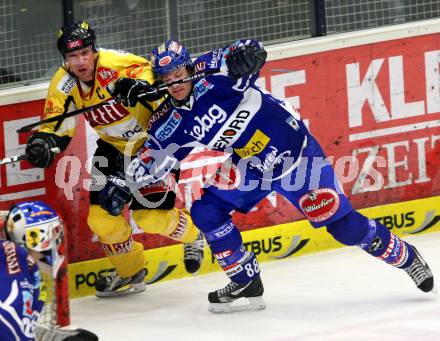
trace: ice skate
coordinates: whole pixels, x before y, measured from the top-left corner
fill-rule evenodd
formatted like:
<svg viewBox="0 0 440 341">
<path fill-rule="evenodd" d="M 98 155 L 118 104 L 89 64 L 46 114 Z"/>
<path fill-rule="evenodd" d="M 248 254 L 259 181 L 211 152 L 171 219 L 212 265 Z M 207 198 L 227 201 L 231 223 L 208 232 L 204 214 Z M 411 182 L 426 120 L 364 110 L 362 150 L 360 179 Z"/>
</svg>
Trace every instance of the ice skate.
<svg viewBox="0 0 440 341">
<path fill-rule="evenodd" d="M 415 257 L 411 265 L 404 269 L 412 279 L 419 289 L 425 292 L 436 292 L 434 285 L 434 281 L 432 273 L 429 267 L 426 262 L 422 257 L 414 246 L 410 246 L 415 253 Z"/>
<path fill-rule="evenodd" d="M 204 254 L 204 241 L 202 233 L 199 233 L 197 239 L 192 243 L 188 243 L 184 244 L 184 262 L 185 268 L 188 273 L 193 274 L 197 273 L 201 266 L 203 260 Z"/>
<path fill-rule="evenodd" d="M 98 279 L 95 284 L 96 294 L 97 297 L 112 297 L 128 295 L 138 293 L 145 291 L 145 287 L 144 278 L 146 274 L 146 270 L 142 269 L 132 276 L 127 278 L 122 278 L 114 271 L 105 276 Z"/>
<path fill-rule="evenodd" d="M 265 302 L 263 298 L 264 288 L 260 276 L 256 276 L 251 282 L 243 284 L 239 284 L 231 281 L 226 287 L 209 293 L 208 298 L 210 305 L 208 310 L 213 313 L 230 313 L 238 311 L 246 311 L 261 310 L 265 308 Z M 247 305 L 245 302 L 247 300 Z"/>
</svg>

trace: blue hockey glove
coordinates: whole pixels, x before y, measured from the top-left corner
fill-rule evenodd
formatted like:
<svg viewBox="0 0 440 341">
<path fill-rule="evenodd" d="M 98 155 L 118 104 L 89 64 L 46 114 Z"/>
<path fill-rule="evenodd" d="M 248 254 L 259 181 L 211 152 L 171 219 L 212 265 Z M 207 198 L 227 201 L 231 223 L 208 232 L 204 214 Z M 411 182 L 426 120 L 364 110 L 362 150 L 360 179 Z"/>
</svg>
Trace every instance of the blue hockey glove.
<svg viewBox="0 0 440 341">
<path fill-rule="evenodd" d="M 41 132 L 38 132 L 31 135 L 27 142 L 26 149 L 27 159 L 33 166 L 42 168 L 46 168 L 50 166 L 54 159 L 55 153 L 51 151 L 51 148 L 57 147 L 57 138 L 59 137 L 54 134 Z"/>
<path fill-rule="evenodd" d="M 122 172 L 117 172 L 117 175 L 110 175 L 107 180 L 107 183 L 104 188 L 100 191 L 99 195 L 99 199 L 101 207 L 112 215 L 117 216 L 120 214 L 126 204 L 130 202 L 132 198 L 132 195 L 130 189 L 127 184 Z"/>
<path fill-rule="evenodd" d="M 253 74 L 257 72 L 261 69 L 265 62 L 267 57 L 267 52 L 263 49 L 262 44 L 254 41 L 247 41 L 246 43 L 240 42 L 234 44 L 230 47 L 230 51 L 226 59 L 226 63 L 230 76 L 236 79 L 240 78 L 244 76 Z"/>
<path fill-rule="evenodd" d="M 149 94 L 145 93 L 153 91 L 156 87 L 143 80 L 128 78 L 119 78 L 116 82 L 110 83 L 107 87 L 107 91 L 119 102 L 128 107 L 133 107 L 138 103 L 140 94 L 146 94 L 141 97 L 147 101 L 155 101 L 163 97 L 165 93 L 160 91 Z"/>
</svg>

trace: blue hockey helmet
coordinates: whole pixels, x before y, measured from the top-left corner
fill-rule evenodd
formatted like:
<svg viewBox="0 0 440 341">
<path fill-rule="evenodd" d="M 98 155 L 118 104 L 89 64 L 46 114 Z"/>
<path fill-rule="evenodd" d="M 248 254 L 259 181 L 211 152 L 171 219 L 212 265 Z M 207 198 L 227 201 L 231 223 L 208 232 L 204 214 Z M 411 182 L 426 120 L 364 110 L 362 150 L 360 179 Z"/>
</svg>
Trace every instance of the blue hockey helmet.
<svg viewBox="0 0 440 341">
<path fill-rule="evenodd" d="M 152 60 L 153 68 L 154 72 L 160 76 L 163 76 L 179 68 L 187 66 L 192 68 L 194 66 L 190 56 L 186 48 L 177 41 L 173 40 L 169 40 L 164 43 L 160 45 L 152 50 Z"/>
<path fill-rule="evenodd" d="M 64 233 L 62 219 L 50 206 L 43 202 L 39 201 L 31 201 L 17 204 L 11 208 L 5 222 L 6 238 L 28 249 L 42 253 L 45 257 L 45 261 L 51 265 L 52 259 L 51 250 L 57 250 L 63 239 Z"/>
</svg>

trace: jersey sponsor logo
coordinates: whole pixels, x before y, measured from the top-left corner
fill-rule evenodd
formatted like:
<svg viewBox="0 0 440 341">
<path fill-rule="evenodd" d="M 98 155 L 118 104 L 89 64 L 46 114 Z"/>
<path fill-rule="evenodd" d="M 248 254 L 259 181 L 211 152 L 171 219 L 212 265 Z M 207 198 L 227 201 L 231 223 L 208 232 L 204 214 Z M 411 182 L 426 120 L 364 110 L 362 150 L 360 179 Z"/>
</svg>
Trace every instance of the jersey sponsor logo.
<svg viewBox="0 0 440 341">
<path fill-rule="evenodd" d="M 176 111 L 178 110 L 173 110 L 169 118 L 159 127 L 155 133 L 156 138 L 157 138 L 161 141 L 163 141 L 170 137 L 176 130 L 180 124 L 182 120 L 182 116 Z"/>
<path fill-rule="evenodd" d="M 97 109 L 92 110 L 84 114 L 86 119 L 93 128 L 100 125 L 108 125 L 118 121 L 122 119 L 130 114 L 128 110 L 124 108 L 121 104 L 117 103 L 113 103 L 115 104 L 110 104 Z"/>
<path fill-rule="evenodd" d="M 126 70 L 126 74 L 127 74 L 129 78 L 137 78 L 140 73 L 145 69 L 139 65 L 135 64 L 131 66 Z"/>
<path fill-rule="evenodd" d="M 57 88 L 60 91 L 66 94 L 70 94 L 70 93 L 75 86 L 76 84 L 76 79 L 71 76 L 67 74 L 60 80 L 60 81 L 57 85 L 56 89 Z"/>
<path fill-rule="evenodd" d="M 21 272 L 21 268 L 19 263 L 16 249 L 16 245 L 12 242 L 8 241 L 3 242 L 4 253 L 5 251 L 7 270 L 9 275 L 13 275 L 17 274 Z"/>
<path fill-rule="evenodd" d="M 266 147 L 270 140 L 271 139 L 260 130 L 258 128 L 251 138 L 243 148 L 234 148 L 234 152 L 242 158 L 245 159 L 256 155 L 262 152 L 262 150 Z"/>
<path fill-rule="evenodd" d="M 300 206 L 304 214 L 309 221 L 316 222 L 320 222 L 325 220 L 333 216 L 339 207 L 340 201 L 338 194 L 334 190 L 330 188 L 325 188 L 321 189 L 314 190 L 302 196 L 299 201 Z"/>
<path fill-rule="evenodd" d="M 188 132 L 185 129 L 185 133 L 186 133 L 193 137 L 200 142 L 213 127 L 217 124 L 221 124 L 226 120 L 227 116 L 227 112 L 217 105 L 214 105 L 208 109 L 208 113 L 200 117 L 195 117 L 194 120 L 196 122 L 192 130 Z"/>
<path fill-rule="evenodd" d="M 205 61 L 201 61 L 196 64 L 194 68 L 195 68 L 195 72 L 201 72 L 205 71 L 206 67 L 206 63 Z"/>
<path fill-rule="evenodd" d="M 143 130 L 141 126 L 140 125 L 136 123 L 135 126 L 130 129 L 127 129 L 120 135 L 124 138 L 129 139 L 138 134 Z"/>
<path fill-rule="evenodd" d="M 163 107 L 154 113 L 150 118 L 147 125 L 147 130 L 150 130 L 153 124 L 167 113 L 171 108 L 171 104 L 168 102 L 166 102 Z"/>
<path fill-rule="evenodd" d="M 63 113 L 64 109 L 61 107 L 55 106 L 52 100 L 50 99 L 49 98 L 46 102 L 44 115 L 53 114 L 59 114 Z"/>
<path fill-rule="evenodd" d="M 218 68 L 218 63 L 220 59 L 221 61 L 222 55 L 220 52 L 220 50 L 215 50 L 213 51 L 212 52 L 212 57 L 210 62 L 209 67 L 214 69 L 217 68 Z"/>
<path fill-rule="evenodd" d="M 204 79 L 203 79 L 199 81 L 194 85 L 193 94 L 196 100 L 197 100 L 202 96 L 208 91 L 212 89 L 215 86 Z"/>
<path fill-rule="evenodd" d="M 258 169 L 261 173 L 267 172 L 273 169 L 278 165 L 284 162 L 285 158 L 289 157 L 292 151 L 288 150 L 287 150 L 281 153 L 279 153 L 279 151 L 276 147 L 272 146 L 270 146 L 271 151 L 270 152 L 266 154 L 264 161 L 261 162 L 259 159 L 254 160 L 249 163 L 250 167 Z"/>
<path fill-rule="evenodd" d="M 166 56 L 162 57 L 159 61 L 159 66 L 165 66 L 169 64 L 171 62 L 172 58 L 169 56 Z"/>
<path fill-rule="evenodd" d="M 78 40 L 70 41 L 67 43 L 67 48 L 70 49 L 74 48 L 78 48 L 82 46 L 83 46 L 83 40 L 81 39 L 76 39 Z"/>
<path fill-rule="evenodd" d="M 102 87 L 106 87 L 109 83 L 118 78 L 118 71 L 109 68 L 99 67 L 97 70 L 97 78 Z"/>
<path fill-rule="evenodd" d="M 262 100 L 260 92 L 251 88 L 244 93 L 242 100 L 233 113 L 231 114 L 226 122 L 208 144 L 209 147 L 222 150 L 236 142 L 247 127 L 252 119 L 258 111 L 260 109 Z"/>
<path fill-rule="evenodd" d="M 240 172 L 237 166 L 231 162 L 224 162 L 217 170 L 214 177 L 213 184 L 216 188 L 227 190 L 236 188 L 241 181 L 241 177 Z"/>
<path fill-rule="evenodd" d="M 250 120 L 251 112 L 246 110 L 242 110 L 235 114 L 233 120 L 229 119 L 227 123 L 223 126 L 221 130 L 214 138 L 208 145 L 218 149 L 223 149 L 233 144 L 238 138 L 244 130 Z"/>
</svg>

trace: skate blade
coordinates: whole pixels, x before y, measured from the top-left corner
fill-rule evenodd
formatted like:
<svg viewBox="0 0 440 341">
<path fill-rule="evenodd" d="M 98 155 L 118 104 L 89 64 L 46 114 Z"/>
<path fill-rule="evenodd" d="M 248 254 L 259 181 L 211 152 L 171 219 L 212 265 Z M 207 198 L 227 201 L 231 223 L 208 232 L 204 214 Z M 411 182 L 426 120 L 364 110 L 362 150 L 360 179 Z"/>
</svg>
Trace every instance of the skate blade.
<svg viewBox="0 0 440 341">
<path fill-rule="evenodd" d="M 101 292 L 103 291 L 96 291 L 95 295 L 101 298 L 116 297 L 130 295 L 140 293 L 145 291 L 146 287 L 144 283 L 135 283 L 137 284 L 132 284 L 126 288 L 113 291 Z"/>
<path fill-rule="evenodd" d="M 209 308 L 208 306 L 208 311 L 215 314 L 225 314 L 243 311 L 256 311 L 265 309 L 266 305 L 264 300 L 262 296 L 257 297 L 251 297 L 239 299 L 232 302 L 226 303 L 210 303 Z M 247 300 L 249 304 L 239 304 L 246 300 Z"/>
</svg>

